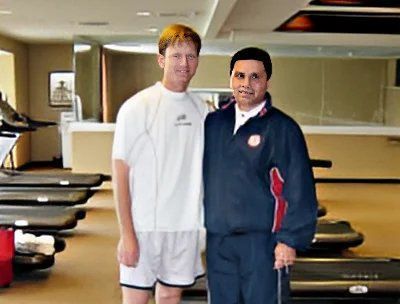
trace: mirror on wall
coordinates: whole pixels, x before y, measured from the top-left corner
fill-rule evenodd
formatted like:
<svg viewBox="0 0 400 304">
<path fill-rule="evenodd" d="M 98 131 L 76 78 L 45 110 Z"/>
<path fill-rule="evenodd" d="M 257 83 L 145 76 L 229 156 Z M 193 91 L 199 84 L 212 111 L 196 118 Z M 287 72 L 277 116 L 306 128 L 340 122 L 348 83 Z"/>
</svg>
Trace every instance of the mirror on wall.
<svg viewBox="0 0 400 304">
<path fill-rule="evenodd" d="M 101 46 L 94 43 L 86 43 L 78 42 L 74 44 L 74 61 L 75 83 L 75 94 L 79 97 L 82 107 L 82 116 L 84 120 L 97 121 L 102 121 L 101 90 Z"/>
<path fill-rule="evenodd" d="M 283 56 L 278 52 L 271 52 L 273 64 L 273 74 L 269 84 L 269 90 L 272 95 L 273 103 L 296 119 L 301 125 L 396 126 L 400 125 L 400 90 L 395 86 L 396 58 L 376 56 L 355 56 L 355 53 L 346 53 L 335 56 L 331 51 L 325 56 L 319 52 L 317 56 L 294 53 L 291 56 L 287 49 Z M 76 84 L 78 93 L 81 97 L 85 115 L 104 116 L 104 121 L 114 122 L 119 108 L 124 101 L 132 95 L 160 80 L 162 76 L 162 72 L 157 63 L 155 54 L 113 50 L 97 46 L 89 51 L 75 53 Z M 225 97 L 229 88 L 229 67 L 230 57 L 226 51 L 222 54 L 202 54 L 197 72 L 191 83 L 191 87 L 205 96 L 212 96 L 214 104 L 220 93 Z M 103 108 L 100 101 L 100 86 L 103 90 Z M 101 64 L 100 52 L 104 58 Z"/>
</svg>

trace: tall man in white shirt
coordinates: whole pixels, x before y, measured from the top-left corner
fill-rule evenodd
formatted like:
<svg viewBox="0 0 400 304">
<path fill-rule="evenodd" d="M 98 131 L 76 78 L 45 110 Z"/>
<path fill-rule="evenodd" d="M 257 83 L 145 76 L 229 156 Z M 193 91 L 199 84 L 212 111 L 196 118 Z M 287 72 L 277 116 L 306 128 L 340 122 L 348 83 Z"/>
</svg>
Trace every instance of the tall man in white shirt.
<svg viewBox="0 0 400 304">
<path fill-rule="evenodd" d="M 179 303 L 183 288 L 193 285 L 198 277 L 204 274 L 200 256 L 199 236 L 202 225 L 202 170 L 203 144 L 203 122 L 207 112 L 206 103 L 187 91 L 188 86 L 197 69 L 201 44 L 200 36 L 186 25 L 173 24 L 164 29 L 159 40 L 158 64 L 163 70 L 162 81 L 137 93 L 125 102 L 118 113 L 113 148 L 113 177 L 116 206 L 120 230 L 120 240 L 118 246 L 118 259 L 120 263 L 120 280 L 124 304 L 147 304 L 151 295 L 151 290 L 155 287 L 156 304 L 171 304 Z"/>
</svg>

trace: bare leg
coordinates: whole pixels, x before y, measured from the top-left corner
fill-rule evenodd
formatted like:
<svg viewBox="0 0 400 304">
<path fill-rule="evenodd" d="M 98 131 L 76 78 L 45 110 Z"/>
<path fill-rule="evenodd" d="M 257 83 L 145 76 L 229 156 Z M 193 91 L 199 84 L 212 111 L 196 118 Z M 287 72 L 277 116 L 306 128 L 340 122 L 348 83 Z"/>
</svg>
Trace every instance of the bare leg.
<svg viewBox="0 0 400 304">
<path fill-rule="evenodd" d="M 122 303 L 125 304 L 147 304 L 151 296 L 150 291 L 137 289 L 134 288 L 122 287 Z"/>
<path fill-rule="evenodd" d="M 156 304 L 179 304 L 181 299 L 182 292 L 181 288 L 172 287 L 168 287 L 157 282 L 156 287 L 156 295 L 155 293 Z"/>
</svg>

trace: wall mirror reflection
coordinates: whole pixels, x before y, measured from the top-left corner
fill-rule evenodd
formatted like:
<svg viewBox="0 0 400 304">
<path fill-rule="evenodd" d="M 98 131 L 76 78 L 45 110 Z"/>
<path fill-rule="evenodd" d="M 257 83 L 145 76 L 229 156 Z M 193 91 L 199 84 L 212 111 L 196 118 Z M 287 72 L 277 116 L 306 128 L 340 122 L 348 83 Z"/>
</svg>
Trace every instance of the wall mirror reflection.
<svg viewBox="0 0 400 304">
<path fill-rule="evenodd" d="M 288 46 L 284 51 L 267 48 L 271 52 L 273 63 L 273 73 L 270 84 L 270 90 L 275 104 L 295 118 L 301 125 L 334 126 L 400 126 L 400 87 L 396 85 L 396 74 L 400 68 L 395 54 L 386 55 L 383 51 L 381 55 L 375 50 L 338 48 L 320 47 L 297 48 Z M 77 92 L 82 95 L 84 112 L 100 116 L 107 122 L 114 122 L 119 108 L 123 101 L 135 93 L 161 79 L 162 73 L 157 64 L 155 54 L 157 47 L 153 46 L 152 55 L 148 51 L 144 53 L 137 50 L 112 49 L 108 47 L 99 47 L 94 54 L 92 51 L 85 54 L 75 51 L 75 67 L 77 75 Z M 229 52 L 225 51 L 218 54 L 202 54 L 197 72 L 191 83 L 191 87 L 216 102 L 220 93 L 225 99 L 229 88 Z M 100 100 L 98 84 L 102 87 L 102 103 Z"/>
</svg>

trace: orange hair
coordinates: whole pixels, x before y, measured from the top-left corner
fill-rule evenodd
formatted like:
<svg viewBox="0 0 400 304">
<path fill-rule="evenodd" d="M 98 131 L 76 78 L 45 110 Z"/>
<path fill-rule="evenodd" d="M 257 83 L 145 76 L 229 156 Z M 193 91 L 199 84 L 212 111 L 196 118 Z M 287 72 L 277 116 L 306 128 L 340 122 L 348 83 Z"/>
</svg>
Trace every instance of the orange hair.
<svg viewBox="0 0 400 304">
<path fill-rule="evenodd" d="M 158 45 L 159 49 L 159 54 L 164 55 L 166 50 L 168 46 L 172 45 L 178 42 L 189 41 L 193 42 L 195 46 L 197 51 L 197 55 L 199 55 L 201 47 L 201 40 L 198 34 L 191 28 L 187 26 L 180 24 L 171 24 L 164 29 L 160 36 Z"/>
</svg>

